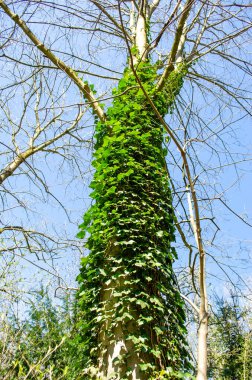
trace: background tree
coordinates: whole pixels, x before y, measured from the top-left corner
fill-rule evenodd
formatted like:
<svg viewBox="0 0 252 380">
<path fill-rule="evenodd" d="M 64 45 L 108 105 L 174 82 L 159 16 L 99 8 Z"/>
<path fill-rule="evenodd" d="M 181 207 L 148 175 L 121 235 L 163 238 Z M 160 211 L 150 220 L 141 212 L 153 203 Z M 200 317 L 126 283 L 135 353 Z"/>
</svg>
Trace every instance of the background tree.
<svg viewBox="0 0 252 380">
<path fill-rule="evenodd" d="M 141 95 L 138 100 L 151 116 L 151 123 L 162 125 L 170 138 L 168 168 L 171 173 L 173 190 L 176 195 L 174 202 L 177 213 L 177 226 L 183 242 L 189 249 L 189 267 L 195 292 L 202 296 L 196 300 L 195 310 L 200 312 L 198 379 L 206 378 L 207 301 L 205 283 L 205 254 L 202 241 L 209 245 L 207 253 L 214 261 L 213 246 L 218 226 L 213 218 L 214 199 L 226 206 L 223 189 L 213 185 L 213 179 L 224 164 L 228 166 L 238 161 L 244 162 L 244 154 L 236 150 L 232 152 L 225 139 L 228 133 L 233 134 L 232 125 L 249 112 L 248 105 L 250 94 L 246 87 L 251 67 L 246 55 L 246 48 L 251 23 L 248 5 L 245 1 L 238 5 L 209 2 L 177 1 L 131 2 L 85 2 L 77 5 L 73 2 L 31 2 L 9 3 L 9 7 L 1 0 L 1 8 L 13 21 L 4 16 L 3 55 L 4 62 L 14 66 L 16 75 L 7 76 L 3 94 L 12 86 L 19 85 L 20 67 L 27 76 L 27 68 L 47 72 L 43 80 L 49 88 L 50 99 L 54 99 L 54 106 L 45 107 L 46 116 L 57 107 L 55 99 L 66 109 L 73 109 L 84 103 L 71 84 L 77 85 L 86 101 L 84 106 L 88 105 L 105 126 L 107 113 L 94 97 L 93 87 L 82 80 L 82 74 L 88 74 L 103 80 L 99 82 L 94 79 L 98 91 L 97 98 L 111 97 L 103 94 L 111 89 L 111 80 L 117 81 L 125 67 L 126 55 L 130 56 L 129 64 L 133 75 L 127 77 L 125 90 L 133 98 L 139 90 Z M 167 108 L 174 113 L 164 123 L 162 106 L 152 94 L 154 89 L 167 92 Z M 122 115 L 116 114 L 110 106 L 108 116 L 120 122 Z M 121 58 L 115 63 L 114 46 L 118 46 L 122 53 Z M 184 79 L 184 90 L 174 85 L 174 78 Z M 195 277 L 198 258 L 200 274 L 199 283 Z M 139 61 L 146 62 L 150 56 L 149 67 L 138 65 Z M 154 69 L 156 76 L 147 77 L 145 73 Z M 208 221 L 210 228 L 201 228 L 202 221 Z M 64 103 L 65 99 L 74 99 L 68 108 Z M 229 71 L 233 73 L 227 81 L 222 80 Z M 133 176 L 128 169 L 124 181 Z M 196 239 L 196 246 L 191 240 L 191 231 Z M 49 81 L 47 73 L 51 73 L 55 80 Z M 116 92 L 113 96 L 119 97 L 126 94 Z M 103 52 L 105 47 L 109 48 L 107 57 Z M 14 150 L 16 159 L 20 160 L 18 151 Z M 34 31 L 36 23 L 37 32 L 33 34 L 27 25 Z M 151 89 L 146 88 L 147 82 L 152 84 Z M 87 52 L 87 58 L 83 59 L 83 51 Z M 24 48 L 30 48 L 28 57 Z M 173 239 L 171 232 L 167 244 Z M 59 91 L 65 97 L 58 98 Z M 139 87 L 133 91 L 132 84 Z M 121 80 L 119 87 L 125 86 Z M 234 113 L 238 106 L 239 114 Z M 192 304 L 192 297 L 187 300 Z M 23 15 L 21 20 L 17 15 Z M 191 65 L 198 60 L 197 65 Z M 186 207 L 188 197 L 188 212 Z"/>
<path fill-rule="evenodd" d="M 75 321 L 75 306 L 72 298 L 65 294 L 58 303 L 58 305 L 52 305 L 52 297 L 48 295 L 48 290 L 41 287 L 41 290 L 35 291 L 34 300 L 32 300 L 27 308 L 27 314 L 25 318 L 11 311 L 7 315 L 5 321 L 5 331 L 1 330 L 1 374 L 1 378 L 6 380 L 15 379 L 19 380 L 30 379 L 77 379 L 82 370 L 79 364 L 82 360 L 77 356 L 78 346 L 74 342 L 74 336 L 73 336 Z"/>
<path fill-rule="evenodd" d="M 237 297 L 232 296 L 230 301 L 225 301 L 222 299 L 217 299 L 216 305 L 217 309 L 214 315 L 211 319 L 209 339 L 209 377 L 215 379 L 249 379 L 252 373 L 251 362 L 251 346 L 252 342 L 251 331 L 251 314 L 249 309 L 240 306 Z"/>
</svg>

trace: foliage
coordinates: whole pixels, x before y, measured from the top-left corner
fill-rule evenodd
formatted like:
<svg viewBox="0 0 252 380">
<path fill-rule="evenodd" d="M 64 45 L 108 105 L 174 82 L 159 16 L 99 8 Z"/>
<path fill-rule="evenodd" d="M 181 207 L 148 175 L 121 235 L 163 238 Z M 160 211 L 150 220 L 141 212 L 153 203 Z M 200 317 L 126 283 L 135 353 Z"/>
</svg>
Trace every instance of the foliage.
<svg viewBox="0 0 252 380">
<path fill-rule="evenodd" d="M 80 364 L 81 356 L 77 354 L 79 348 L 74 336 L 74 325 L 73 304 L 69 297 L 63 298 L 63 305 L 59 307 L 54 306 L 46 290 L 42 288 L 37 293 L 34 301 L 29 309 L 28 316 L 24 321 L 20 320 L 13 316 L 9 320 L 8 332 L 5 328 L 5 335 L 8 334 L 5 338 L 5 345 L 0 345 L 2 352 L 9 356 L 9 360 L 8 364 L 0 369 L 1 378 L 8 380 L 21 380 L 25 379 L 34 380 L 41 380 L 49 378 L 53 380 L 76 380 L 80 378 L 81 368 Z"/>
<path fill-rule="evenodd" d="M 153 377 L 152 376 L 151 380 L 163 380 L 167 379 L 172 380 L 176 380 L 180 379 L 187 380 L 195 380 L 195 377 L 190 373 L 175 371 L 174 372 L 172 368 L 166 368 L 166 370 L 163 370 Z"/>
<path fill-rule="evenodd" d="M 117 89 L 112 92 L 115 97 L 112 106 L 106 111 L 107 119 L 105 123 L 97 122 L 96 131 L 96 142 L 93 165 L 96 170 L 91 186 L 93 190 L 91 196 L 95 202 L 85 216 L 78 235 L 82 239 L 87 231 L 89 235 L 87 244 L 90 254 L 82 260 L 81 272 L 78 278 L 80 285 L 79 302 L 82 313 L 79 327 L 86 356 L 89 356 L 88 366 L 97 366 L 99 354 L 104 348 L 105 342 L 113 343 L 115 329 L 119 326 L 126 332 L 126 340 L 131 347 L 130 352 L 122 353 L 118 360 L 127 366 L 131 356 L 137 353 L 141 359 L 140 367 L 143 372 L 150 375 L 164 367 L 170 366 L 174 371 L 188 368 L 189 364 L 185 338 L 186 330 L 184 325 L 185 317 L 182 300 L 178 291 L 172 265 L 177 253 L 172 246 L 174 239 L 174 221 L 171 194 L 166 168 L 165 158 L 166 152 L 162 147 L 164 132 L 130 69 L 126 69 Z M 149 62 L 139 63 L 137 74 L 145 90 L 152 99 L 163 117 L 171 108 L 175 98 L 182 86 L 185 70 L 181 67 L 173 74 L 162 92 L 157 93 L 155 89 L 156 67 Z M 109 289 L 113 289 L 113 297 L 109 296 Z M 99 336 L 105 328 L 105 336 Z"/>
<path fill-rule="evenodd" d="M 244 380 L 248 380 L 252 378 L 252 358 L 251 354 L 252 350 L 252 340 L 251 331 L 248 330 L 248 321 L 249 317 L 248 310 L 239 306 L 235 297 L 233 297 L 231 302 L 220 300 L 217 303 L 217 313 L 212 317 L 212 321 L 210 326 L 209 343 L 209 377 L 213 379 L 234 380 L 242 379 Z"/>
</svg>

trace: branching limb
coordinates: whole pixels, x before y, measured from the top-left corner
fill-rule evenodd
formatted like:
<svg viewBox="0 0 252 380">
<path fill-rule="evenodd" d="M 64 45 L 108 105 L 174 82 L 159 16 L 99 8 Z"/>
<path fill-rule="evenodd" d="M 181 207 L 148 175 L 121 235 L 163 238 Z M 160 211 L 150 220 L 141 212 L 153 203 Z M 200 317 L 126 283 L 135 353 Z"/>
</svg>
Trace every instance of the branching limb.
<svg viewBox="0 0 252 380">
<path fill-rule="evenodd" d="M 175 5 L 174 9 L 171 14 L 169 18 L 164 25 L 158 35 L 155 39 L 150 45 L 148 48 L 148 52 L 149 52 L 158 46 L 159 43 L 164 33 L 169 26 L 174 20 L 178 10 L 181 3 L 181 0 L 178 0 L 177 4 Z"/>
<path fill-rule="evenodd" d="M 154 12 L 158 6 L 160 2 L 160 0 L 153 0 L 151 4 L 150 5 L 149 12 L 150 18 L 151 16 Z"/>
<path fill-rule="evenodd" d="M 6 166 L 0 173 L 0 185 L 17 170 L 20 165 L 24 162 L 31 156 L 36 153 L 40 151 L 42 151 L 50 145 L 60 139 L 65 135 L 72 131 L 76 126 L 81 119 L 85 112 L 80 110 L 78 116 L 69 128 L 60 133 L 54 137 L 48 140 L 43 143 L 36 146 L 32 146 L 30 147 L 26 150 L 18 154 L 13 161 Z M 55 117 L 51 121 L 51 123 L 55 121 Z"/>
<path fill-rule="evenodd" d="M 177 27 L 171 52 L 170 54 L 168 63 L 157 85 L 157 90 L 161 90 L 165 84 L 166 81 L 170 73 L 174 70 L 175 64 L 176 56 L 178 52 L 181 40 L 183 36 L 184 27 L 186 23 L 186 21 L 189 16 L 191 10 L 194 3 L 194 0 L 187 0 L 185 7 L 183 11 Z"/>
<path fill-rule="evenodd" d="M 17 25 L 22 29 L 25 34 L 44 55 L 58 68 L 62 71 L 66 73 L 69 78 L 76 84 L 85 97 L 92 105 L 94 112 L 99 118 L 101 121 L 105 121 L 105 114 L 103 110 L 100 106 L 88 84 L 84 83 L 78 76 L 74 70 L 64 62 L 54 55 L 52 51 L 45 46 L 33 33 L 29 28 L 25 22 L 6 5 L 4 1 L 0 0 L 0 6 L 4 11 L 15 23 Z"/>
<path fill-rule="evenodd" d="M 122 32 L 122 27 L 117 22 L 110 14 L 105 8 L 106 7 L 102 6 L 100 1 L 92 0 L 90 0 L 100 11 L 114 24 L 116 28 Z M 132 39 L 130 35 L 126 32 L 127 37 L 131 42 L 132 40 Z"/>
<path fill-rule="evenodd" d="M 180 292 L 180 296 L 188 302 L 193 308 L 196 312 L 198 315 L 200 311 L 199 309 L 194 302 L 187 297 L 181 293 Z"/>
</svg>

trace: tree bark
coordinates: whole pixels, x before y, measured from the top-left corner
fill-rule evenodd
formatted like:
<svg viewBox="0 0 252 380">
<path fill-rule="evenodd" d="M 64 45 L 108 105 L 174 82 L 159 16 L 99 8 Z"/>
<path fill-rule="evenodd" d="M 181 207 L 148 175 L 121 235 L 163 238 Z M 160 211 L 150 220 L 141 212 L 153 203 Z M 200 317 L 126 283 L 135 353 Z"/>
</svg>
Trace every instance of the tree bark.
<svg viewBox="0 0 252 380">
<path fill-rule="evenodd" d="M 115 305 L 119 299 L 115 294 L 121 290 L 126 288 L 125 281 L 129 279 L 127 275 L 123 275 L 116 281 L 112 280 L 108 285 L 103 285 L 101 292 L 101 301 L 104 306 L 103 312 L 107 319 L 105 323 L 101 327 L 98 340 L 99 344 L 98 375 L 100 379 L 114 379 L 119 380 L 125 376 L 127 371 L 130 369 L 131 374 L 128 378 L 131 380 L 148 380 L 148 376 L 143 373 L 139 370 L 139 365 L 141 362 L 150 360 L 146 355 L 144 357 L 135 352 L 133 342 L 126 339 L 126 334 L 134 334 L 137 330 L 137 315 L 132 308 L 132 305 L 129 304 L 127 309 L 129 314 L 133 316 L 132 320 L 125 322 L 123 320 L 111 328 L 112 322 L 113 324 Z M 110 254 L 114 256 L 119 255 L 120 253 L 117 247 L 111 249 Z M 121 364 L 117 359 L 124 355 L 128 355 L 128 359 Z M 113 330 L 113 342 L 109 339 L 107 334 L 108 330 Z"/>
<path fill-rule="evenodd" d="M 197 380 L 207 380 L 207 345 L 208 323 L 208 317 L 205 311 L 200 311 L 199 317 L 200 321 L 198 332 L 198 363 Z"/>
</svg>

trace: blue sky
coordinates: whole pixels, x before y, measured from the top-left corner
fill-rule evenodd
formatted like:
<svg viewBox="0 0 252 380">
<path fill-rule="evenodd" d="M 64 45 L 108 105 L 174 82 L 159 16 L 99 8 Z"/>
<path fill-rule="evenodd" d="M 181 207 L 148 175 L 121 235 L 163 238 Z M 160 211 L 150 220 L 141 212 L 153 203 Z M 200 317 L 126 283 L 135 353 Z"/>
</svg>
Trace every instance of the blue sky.
<svg viewBox="0 0 252 380">
<path fill-rule="evenodd" d="M 92 177 L 93 170 L 90 165 L 91 150 L 83 148 L 75 149 L 79 166 L 73 166 L 73 161 L 65 163 L 60 156 L 51 156 L 39 153 L 34 160 L 27 161 L 43 173 L 49 189 L 65 205 L 71 220 L 55 200 L 38 189 L 34 183 L 18 171 L 19 175 L 9 179 L 6 186 L 9 191 L 18 194 L 19 198 L 29 207 L 27 212 L 20 206 L 16 207 L 16 200 L 8 196 L 8 206 L 4 206 L 6 211 L 2 215 L 1 224 L 14 224 L 33 227 L 66 238 L 74 239 L 83 215 L 90 203 L 88 185 Z M 206 91 L 204 98 L 195 83 L 193 89 L 186 81 L 183 96 L 187 105 L 194 90 L 194 109 L 201 121 L 195 117 L 190 119 L 188 139 L 198 136 L 197 129 L 203 128 L 205 137 L 210 133 L 200 122 L 205 122 L 208 127 L 219 132 L 233 154 L 234 161 L 240 161 L 244 158 L 249 161 L 237 164 L 239 181 L 237 183 L 237 173 L 233 166 L 226 166 L 219 170 L 210 170 L 210 178 L 203 173 L 199 178 L 203 182 L 199 194 L 215 195 L 226 189 L 225 198 L 229 206 L 252 225 L 252 211 L 251 194 L 252 176 L 251 163 L 252 141 L 251 118 L 242 118 L 243 112 L 233 100 L 231 105 L 223 106 L 222 99 L 228 104 L 228 97 L 217 88 L 218 102 L 214 101 L 214 96 Z M 251 228 L 236 217 L 217 199 L 213 204 L 213 211 L 217 223 L 221 228 L 216 237 L 216 247 L 207 247 L 217 260 L 221 260 L 231 277 L 236 281 L 233 269 L 246 281 L 251 278 Z M 74 61 L 75 69 L 94 72 L 104 75 L 108 74 L 108 70 L 97 68 L 96 64 L 101 64 L 116 71 L 109 76 L 119 78 L 126 61 L 126 49 L 121 44 L 117 50 L 111 43 L 119 43 L 115 37 L 112 41 L 89 40 L 90 35 L 86 33 L 86 39 L 80 32 L 68 39 L 62 34 L 52 46 L 60 57 L 69 58 L 63 51 L 76 54 L 81 58 Z M 69 107 L 62 117 L 65 121 L 74 119 L 77 103 L 84 102 L 78 90 L 66 80 L 64 74 L 60 74 L 57 80 L 55 71 L 49 78 L 49 83 L 42 98 L 43 106 L 50 89 L 52 97 L 56 98 L 58 92 L 62 95 L 56 102 L 57 106 L 65 105 Z M 244 80 L 242 73 L 234 69 L 230 63 L 225 65 L 215 56 L 206 56 L 197 67 L 200 71 L 220 78 L 230 84 L 242 82 L 247 89 L 251 88 L 251 79 Z M 60 259 L 54 260 L 54 265 L 69 285 L 74 286 L 79 264 L 79 253 L 70 249 L 59 251 Z M 222 147 L 213 135 L 209 140 L 211 148 L 205 144 L 194 142 L 195 155 L 192 161 L 196 168 L 195 175 L 201 172 L 200 165 L 196 161 L 197 156 L 209 169 L 219 167 L 219 159 L 213 153 L 215 146 Z M 208 279 L 211 284 L 210 290 L 225 293 L 227 279 L 213 260 L 208 258 Z M 15 63 L 1 59 L 1 86 L 14 80 L 29 73 L 32 70 L 23 66 L 21 74 Z M 57 279 L 53 280 L 45 274 L 21 259 L 26 268 L 20 267 L 21 275 L 27 279 L 27 287 L 36 287 L 39 281 L 51 281 L 57 286 Z M 112 87 L 116 86 L 116 80 L 106 80 L 89 75 L 83 74 L 85 79 L 94 84 L 99 96 L 108 96 Z M 18 119 L 22 106 L 22 97 L 24 88 L 21 84 L 17 89 L 12 89 L 12 96 L 8 101 L 14 119 Z M 168 165 L 178 186 L 183 190 L 183 179 L 180 172 L 175 165 L 180 159 L 175 147 L 170 143 L 169 148 L 176 159 L 174 163 L 169 152 L 167 159 Z M 33 30 L 41 36 L 45 35 L 49 45 L 59 32 L 54 26 L 49 28 L 50 33 L 46 34 L 47 25 L 30 24 Z M 34 117 L 32 108 L 26 114 L 26 123 L 18 141 L 23 146 L 27 146 L 27 132 L 33 128 Z M 83 121 L 81 136 L 89 139 L 93 137 L 92 116 L 88 112 Z M 29 48 L 21 58 L 26 62 L 47 61 L 39 55 L 35 48 Z M 179 117 L 175 114 L 167 117 L 167 121 L 183 140 L 183 132 L 180 128 Z M 23 37 L 19 31 L 17 42 L 8 48 L 8 52 L 14 56 L 21 54 Z M 11 144 L 8 122 L 2 112 L 1 117 L 6 125 L 0 135 L 0 141 Z M 211 222 L 203 221 L 202 225 L 205 238 L 212 240 Z M 180 109 L 184 122 L 190 118 L 190 109 L 181 103 Z M 5 148 L 2 144 L 1 168 L 12 156 L 12 151 L 5 155 Z M 183 264 L 187 255 L 178 238 L 178 252 Z M 221 123 L 228 125 L 237 119 L 241 120 L 221 132 Z M 203 205 L 202 212 L 204 217 L 210 217 L 210 210 Z M 47 132 L 52 135 L 60 125 L 59 121 Z M 227 153 L 221 153 L 221 164 L 226 162 Z M 92 63 L 82 61 L 87 56 Z M 210 84 L 203 82 L 206 87 L 213 88 Z M 39 260 L 39 265 L 44 266 L 43 260 Z M 165 39 L 162 49 L 167 48 Z M 232 265 L 232 269 L 227 269 L 226 265 Z M 41 21 L 43 14 L 37 16 Z M 72 19 L 73 24 L 79 20 Z M 15 206 L 11 211 L 6 209 Z M 181 209 L 177 208 L 178 216 Z M 27 170 L 26 165 L 21 168 Z"/>
</svg>

